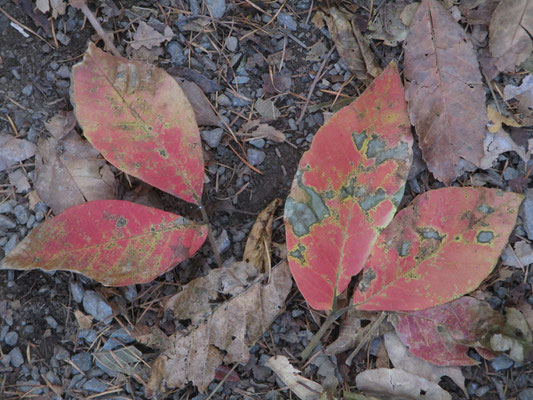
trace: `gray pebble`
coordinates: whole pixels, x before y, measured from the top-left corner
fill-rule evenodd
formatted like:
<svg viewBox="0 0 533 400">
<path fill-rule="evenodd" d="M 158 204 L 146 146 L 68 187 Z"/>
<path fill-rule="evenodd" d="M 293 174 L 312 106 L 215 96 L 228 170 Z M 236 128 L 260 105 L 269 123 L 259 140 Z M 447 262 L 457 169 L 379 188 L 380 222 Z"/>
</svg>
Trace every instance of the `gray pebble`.
<svg viewBox="0 0 533 400">
<path fill-rule="evenodd" d="M 8 332 L 5 336 L 4 340 L 5 342 L 8 346 L 16 346 L 16 345 L 18 341 L 18 334 L 15 332 Z"/>
<path fill-rule="evenodd" d="M 298 27 L 297 23 L 294 20 L 291 15 L 290 15 L 286 13 L 279 13 L 278 18 L 278 23 L 292 31 L 296 31 Z"/>
<path fill-rule="evenodd" d="M 226 41 L 226 47 L 229 51 L 234 52 L 237 50 L 238 46 L 238 40 L 236 37 L 232 36 L 230 36 Z"/>
<path fill-rule="evenodd" d="M 236 96 L 235 95 L 232 99 L 232 103 L 231 105 L 235 107 L 242 107 L 247 106 L 250 102 L 240 97 Z"/>
<path fill-rule="evenodd" d="M 232 105 L 232 103 L 228 96 L 224 95 L 226 94 L 222 94 L 218 96 L 218 104 L 222 106 L 227 107 Z"/>
<path fill-rule="evenodd" d="M 222 232 L 216 240 L 216 246 L 219 252 L 219 253 L 223 253 L 226 249 L 228 249 L 231 243 L 227 232 L 224 228 Z"/>
<path fill-rule="evenodd" d="M 0 214 L 12 213 L 14 207 L 17 203 L 15 200 L 11 199 L 11 200 L 6 201 L 1 204 L 0 205 Z"/>
<path fill-rule="evenodd" d="M 178 42 L 174 41 L 172 41 L 167 45 L 166 49 L 174 66 L 177 66 L 182 65 L 187 61 L 187 57 L 184 53 L 183 48 Z"/>
<path fill-rule="evenodd" d="M 45 319 L 48 325 L 53 329 L 57 329 L 58 325 L 57 321 L 51 316 L 47 316 Z"/>
<path fill-rule="evenodd" d="M 73 281 L 75 282 L 70 282 L 70 288 L 73 299 L 75 302 L 80 303 L 84 300 L 83 299 L 85 291 L 83 287 L 80 282 L 79 282 Z"/>
<path fill-rule="evenodd" d="M 267 155 L 263 152 L 255 149 L 248 148 L 247 151 L 248 161 L 249 161 L 251 165 L 256 166 L 260 165 L 265 159 Z"/>
<path fill-rule="evenodd" d="M 492 367 L 495 371 L 505 370 L 513 366 L 514 362 L 513 360 L 505 355 L 501 355 L 490 361 L 490 363 Z"/>
<path fill-rule="evenodd" d="M 201 131 L 201 135 L 204 141 L 212 148 L 216 148 L 219 144 L 223 135 L 223 129 L 221 128 L 215 128 L 217 129 L 209 130 L 205 130 Z"/>
<path fill-rule="evenodd" d="M 52 371 L 47 371 L 49 372 L 46 372 L 45 376 L 48 380 L 51 383 L 55 385 L 59 385 L 61 382 L 57 374 Z"/>
<path fill-rule="evenodd" d="M 132 338 L 124 328 L 119 328 L 111 334 L 110 339 L 114 338 L 119 340 L 124 344 L 128 344 L 133 343 L 135 339 Z"/>
<path fill-rule="evenodd" d="M 86 352 L 81 352 L 71 357 L 71 361 L 83 372 L 87 372 L 92 366 L 92 357 L 90 353 Z M 77 371 L 74 367 L 73 372 L 74 374 L 79 373 L 79 371 Z"/>
<path fill-rule="evenodd" d="M 9 326 L 3 326 L 0 330 L 0 342 L 4 341 L 4 340 L 6 336 L 9 332 Z"/>
<path fill-rule="evenodd" d="M 136 285 L 131 285 L 129 286 L 128 286 L 124 296 L 128 301 L 133 301 L 138 295 L 137 288 L 136 290 Z"/>
<path fill-rule="evenodd" d="M 35 213 L 41 212 L 45 215 L 48 210 L 48 206 L 45 203 L 41 201 L 36 204 L 34 208 Z"/>
<path fill-rule="evenodd" d="M 79 331 L 78 337 L 85 340 L 87 344 L 91 344 L 95 341 L 97 337 L 97 333 L 93 330 L 90 330 L 84 329 Z"/>
<path fill-rule="evenodd" d="M 18 80 L 22 79 L 21 78 L 21 77 L 17 69 L 16 68 L 12 68 L 14 69 L 11 69 L 11 72 L 14 77 Z"/>
<path fill-rule="evenodd" d="M 14 347 L 8 354 L 10 358 L 11 362 L 11 365 L 16 368 L 20 367 L 23 363 L 24 365 L 24 360 L 23 356 L 19 347 Z"/>
<path fill-rule="evenodd" d="M 63 361 L 68 359 L 70 355 L 68 351 L 63 347 L 59 345 L 56 345 L 54 349 L 55 359 L 59 361 Z"/>
<path fill-rule="evenodd" d="M 34 329 L 33 325 L 26 325 L 23 330 L 23 332 L 25 335 L 29 335 L 33 334 L 34 330 Z"/>
<path fill-rule="evenodd" d="M 31 392 L 32 395 L 39 395 L 43 393 L 43 388 L 40 386 L 42 386 L 38 380 L 34 379 L 26 381 L 16 381 L 17 387 L 21 392 Z"/>
<path fill-rule="evenodd" d="M 35 213 L 35 219 L 37 222 L 41 222 L 44 218 L 44 213 L 41 211 L 39 211 Z"/>
<path fill-rule="evenodd" d="M 522 209 L 523 225 L 524 228 L 527 233 L 529 239 L 533 240 L 533 189 L 528 189 L 526 192 L 526 197 L 522 205 Z"/>
<path fill-rule="evenodd" d="M 26 228 L 29 229 L 30 229 L 34 226 L 36 219 L 34 215 L 30 215 L 30 216 L 26 224 Z"/>
<path fill-rule="evenodd" d="M 31 96 L 31 95 L 33 92 L 33 86 L 32 84 L 28 84 L 21 90 L 22 94 L 26 96 Z"/>
<path fill-rule="evenodd" d="M 490 389 L 490 387 L 488 386 L 483 386 L 476 389 L 475 394 L 477 397 L 481 397 L 485 395 Z"/>
<path fill-rule="evenodd" d="M 265 144 L 265 140 L 262 138 L 258 138 L 260 139 L 254 139 L 249 141 L 249 143 L 257 148 L 264 148 Z"/>
<path fill-rule="evenodd" d="M 27 223 L 29 218 L 31 214 L 27 208 L 21 205 L 16 205 L 13 212 L 19 224 L 24 225 Z"/>
<path fill-rule="evenodd" d="M 71 40 L 69 36 L 60 31 L 56 33 L 56 36 L 58 41 L 65 46 L 68 46 Z"/>
<path fill-rule="evenodd" d="M 57 80 L 55 85 L 61 88 L 69 88 L 70 86 L 70 81 L 66 80 Z"/>
<path fill-rule="evenodd" d="M 83 385 L 83 389 L 87 390 L 88 391 L 99 393 L 106 391 L 108 389 L 108 385 L 106 383 L 95 378 L 89 380 Z"/>
<path fill-rule="evenodd" d="M 245 84 L 249 82 L 250 81 L 250 77 L 246 76 L 236 76 L 236 78 L 234 78 L 233 83 L 240 84 Z"/>
<path fill-rule="evenodd" d="M 55 71 L 60 67 L 58 63 L 56 61 L 52 61 L 49 65 L 50 69 L 53 69 L 51 70 Z"/>
<path fill-rule="evenodd" d="M 113 312 L 111 308 L 96 292 L 92 291 L 86 291 L 83 298 L 83 306 L 85 311 L 99 321 L 103 321 L 106 323 L 110 323 L 112 319 L 110 317 L 112 316 Z"/>
<path fill-rule="evenodd" d="M 226 10 L 226 5 L 225 0 L 205 0 L 205 3 L 209 10 L 209 11 L 213 18 L 218 19 L 220 18 L 225 14 Z"/>
<path fill-rule="evenodd" d="M 70 70 L 66 65 L 62 65 L 58 70 L 56 73 L 58 76 L 64 79 L 70 78 Z"/>
<path fill-rule="evenodd" d="M 518 398 L 520 400 L 533 400 L 533 388 L 527 388 L 519 393 Z"/>
<path fill-rule="evenodd" d="M 4 215 L 0 215 L 0 229 L 12 229 L 16 227 L 17 225 L 15 221 L 14 221 L 10 218 Z"/>
<path fill-rule="evenodd" d="M 16 233 L 12 233 L 14 234 L 10 235 L 8 242 L 4 245 L 3 249 L 6 256 L 15 248 L 19 241 L 18 235 Z"/>
<path fill-rule="evenodd" d="M 198 15 L 200 12 L 200 7 L 198 1 L 199 0 L 189 0 L 189 8 L 191 12 L 192 15 Z"/>
</svg>

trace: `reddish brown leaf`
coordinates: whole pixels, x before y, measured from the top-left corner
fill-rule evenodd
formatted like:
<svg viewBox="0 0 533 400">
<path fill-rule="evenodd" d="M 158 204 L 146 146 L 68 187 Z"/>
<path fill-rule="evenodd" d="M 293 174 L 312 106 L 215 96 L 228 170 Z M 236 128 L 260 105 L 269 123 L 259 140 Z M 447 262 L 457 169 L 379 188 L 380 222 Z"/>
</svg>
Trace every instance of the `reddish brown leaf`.
<svg viewBox="0 0 533 400">
<path fill-rule="evenodd" d="M 141 62 L 131 61 L 108 54 L 90 44 L 82 62 L 73 67 L 73 76 L 72 99 L 75 106 L 75 113 L 85 135 L 107 160 L 121 170 L 139 178 L 156 187 L 190 202 L 198 203 L 201 199 L 203 179 L 203 159 L 199 133 L 193 111 L 185 95 L 175 80 L 162 70 Z"/>
<path fill-rule="evenodd" d="M 478 363 L 467 355 L 468 346 L 461 343 L 473 343 L 482 339 L 495 327 L 503 325 L 504 319 L 501 314 L 493 310 L 487 303 L 468 296 L 464 296 L 452 302 L 421 311 L 391 315 L 390 319 L 393 324 L 400 339 L 409 349 L 411 353 L 435 365 L 448 366 L 475 365 Z"/>
<path fill-rule="evenodd" d="M 121 286 L 137 283 L 145 283 L 164 273 L 195 253 L 207 237 L 207 227 L 198 225 L 180 216 L 128 202 L 115 200 L 89 202 L 70 208 L 55 218 L 49 219 L 35 229 L 13 250 L 3 260 L 0 269 L 18 269 L 23 270 L 40 269 L 48 271 L 63 270 L 78 272 L 106 285 Z"/>
<path fill-rule="evenodd" d="M 523 199 L 522 195 L 493 189 L 466 187 L 450 187 L 427 192 L 417 197 L 410 205 L 399 212 L 389 226 L 381 233 L 366 264 L 362 280 L 354 296 L 354 302 L 361 310 L 419 310 L 445 303 L 476 289 L 481 282 L 492 270 L 507 243 L 510 234 L 515 225 L 519 207 Z"/>
<path fill-rule="evenodd" d="M 303 155 L 285 206 L 285 222 L 290 268 L 300 290 L 310 305 L 316 309 L 330 309 L 335 295 L 345 290 L 352 276 L 360 271 L 379 233 L 391 220 L 402 197 L 412 155 L 411 147 L 412 142 L 401 80 L 395 65 L 391 65 L 368 88 L 357 100 L 334 115 L 316 134 L 310 150 Z"/>
<path fill-rule="evenodd" d="M 0 137 L 0 171 L 3 171 L 16 164 L 19 162 L 31 157 L 35 155 L 36 147 L 33 143 L 23 139 L 18 139 L 10 135 L 2 135 Z"/>
<path fill-rule="evenodd" d="M 531 35 L 533 32 L 533 0 L 507 0 L 500 1 L 493 13 L 490 22 L 490 30 L 489 45 L 492 56 L 496 59 L 495 64 L 498 69 L 503 72 L 515 72 L 515 66 L 520 64 L 526 60 L 531 54 L 533 50 L 533 41 Z"/>
<path fill-rule="evenodd" d="M 487 120 L 485 109 L 485 96 L 476 55 L 470 42 L 463 29 L 436 0 L 423 0 L 414 17 L 405 44 L 405 58 L 406 98 L 409 104 L 409 115 L 419 137 L 419 143 L 428 168 L 438 180 L 448 184 L 456 177 L 456 166 L 462 158 L 478 166 L 483 153 L 483 142 L 485 135 Z"/>
</svg>

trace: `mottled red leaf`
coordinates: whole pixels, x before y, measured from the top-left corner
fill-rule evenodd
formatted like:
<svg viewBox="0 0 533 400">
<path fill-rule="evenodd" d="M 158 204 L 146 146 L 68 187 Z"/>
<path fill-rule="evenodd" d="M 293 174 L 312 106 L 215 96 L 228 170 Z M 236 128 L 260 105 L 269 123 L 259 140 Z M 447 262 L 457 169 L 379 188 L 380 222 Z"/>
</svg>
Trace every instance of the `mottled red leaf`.
<svg viewBox="0 0 533 400">
<path fill-rule="evenodd" d="M 481 282 L 491 272 L 504 248 L 515 225 L 518 212 L 523 196 L 516 193 L 504 192 L 494 189 L 467 187 L 451 187 L 429 191 L 419 196 L 407 207 L 399 212 L 379 237 L 366 264 L 362 280 L 354 296 L 354 302 L 361 310 L 420 310 L 448 302 L 476 289 Z"/>
<path fill-rule="evenodd" d="M 67 270 L 81 273 L 106 285 L 120 286 L 148 282 L 172 268 L 195 253 L 208 235 L 206 226 L 196 224 L 178 215 L 124 201 L 114 200 L 102 200 L 89 202 L 70 208 L 54 218 L 47 220 L 35 229 L 14 249 L 3 260 L 0 269 L 16 269 L 23 270 L 40 269 L 48 271 L 57 270 Z"/>
<path fill-rule="evenodd" d="M 401 199 L 412 156 L 412 139 L 401 80 L 395 65 L 391 65 L 380 75 L 356 101 L 336 113 L 315 135 L 311 148 L 302 157 L 285 206 L 285 220 L 289 262 L 291 270 L 300 290 L 309 304 L 316 309 L 330 309 L 335 295 L 345 290 L 352 276 L 360 272 L 380 231 L 389 224 Z"/>
<path fill-rule="evenodd" d="M 505 320 L 501 314 L 493 310 L 487 303 L 468 296 L 464 296 L 452 302 L 421 311 L 391 315 L 389 319 L 393 324 L 402 343 L 408 347 L 411 353 L 435 365 L 444 366 L 458 366 L 475 365 L 478 363 L 467 355 L 468 346 L 462 343 L 473 343 L 481 340 L 495 328 L 504 324 Z"/>
<path fill-rule="evenodd" d="M 436 0 L 423 0 L 412 21 L 409 34 L 405 42 L 405 58 L 406 98 L 409 104 L 409 115 L 419 137 L 419 143 L 428 168 L 438 180 L 448 184 L 456 177 L 456 173 L 461 173 L 457 166 L 462 158 L 478 166 L 483 153 L 483 141 L 485 136 L 487 121 L 485 105 L 485 93 L 482 83 L 476 54 L 463 28 L 455 21 L 447 10 Z"/>
<path fill-rule="evenodd" d="M 190 202 L 198 203 L 201 197 L 204 176 L 203 167 L 203 158 L 198 128 L 193 111 L 184 93 L 174 79 L 161 69 L 144 63 L 113 56 L 90 44 L 82 62 L 73 67 L 72 100 L 75 106 L 75 114 L 87 138 L 109 162 L 128 174 L 135 176 L 156 187 Z"/>
</svg>

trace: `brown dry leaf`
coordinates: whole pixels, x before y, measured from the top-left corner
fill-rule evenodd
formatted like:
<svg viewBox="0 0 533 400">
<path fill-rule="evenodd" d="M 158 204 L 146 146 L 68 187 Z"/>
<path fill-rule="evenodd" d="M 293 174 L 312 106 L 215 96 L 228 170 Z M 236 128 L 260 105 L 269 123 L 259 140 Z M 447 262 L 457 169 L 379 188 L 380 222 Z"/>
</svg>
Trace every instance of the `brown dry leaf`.
<svg viewBox="0 0 533 400">
<path fill-rule="evenodd" d="M 131 48 L 138 50 L 142 47 L 149 49 L 159 46 L 164 42 L 172 40 L 173 34 L 171 27 L 166 26 L 164 31 L 164 35 L 161 34 L 154 29 L 143 21 L 141 21 L 136 31 L 133 36 L 133 40 L 130 44 Z"/>
<path fill-rule="evenodd" d="M 411 354 L 394 332 L 387 332 L 384 336 L 384 342 L 390 359 L 394 367 L 422 377 L 431 382 L 438 384 L 442 376 L 447 376 L 453 380 L 458 387 L 466 394 L 465 382 L 465 378 L 460 367 L 441 367 L 432 365 L 426 361 L 419 358 Z"/>
<path fill-rule="evenodd" d="M 268 73 L 262 74 L 263 85 L 263 89 L 266 94 L 276 94 L 285 93 L 289 91 L 292 84 L 292 80 L 289 73 L 285 72 L 277 72 L 272 75 Z"/>
<path fill-rule="evenodd" d="M 278 109 L 274 104 L 273 100 L 268 100 L 258 99 L 256 102 L 254 107 L 259 114 L 261 115 L 261 119 L 263 122 L 267 122 L 276 120 L 281 114 L 281 113 Z"/>
<path fill-rule="evenodd" d="M 249 348 L 260 338 L 283 309 L 286 298 L 292 286 L 292 281 L 287 262 L 282 262 L 278 267 L 273 269 L 270 283 L 257 282 L 244 292 L 219 306 L 205 322 L 184 332 L 177 332 L 172 338 L 172 345 L 157 358 L 152 368 L 152 375 L 145 392 L 149 398 L 158 391 L 163 391 L 167 388 L 181 388 L 191 381 L 203 393 L 215 376 L 216 369 L 221 363 L 228 364 L 235 362 L 246 363 L 249 358 Z"/>
<path fill-rule="evenodd" d="M 141 373 L 144 366 L 142 359 L 142 352 L 138 350 L 135 346 L 127 346 L 115 350 L 105 351 L 101 351 L 93 353 L 94 358 L 106 368 L 112 371 L 130 376 Z"/>
<path fill-rule="evenodd" d="M 174 77 L 184 92 L 194 111 L 197 122 L 199 126 L 221 126 L 220 120 L 215 113 L 212 108 L 209 101 L 200 87 L 195 83 L 178 77 Z"/>
<path fill-rule="evenodd" d="M 448 184 L 456 177 L 456 168 L 462 158 L 478 166 L 483 155 L 483 143 L 488 119 L 485 110 L 485 95 L 475 52 L 462 27 L 455 22 L 448 11 L 436 0 L 423 0 L 413 19 L 410 31 L 405 43 L 405 60 L 406 96 L 411 123 L 415 126 L 419 139 L 419 143 L 428 168 L 438 180 Z"/>
<path fill-rule="evenodd" d="M 285 135 L 280 131 L 274 128 L 267 124 L 260 123 L 260 120 L 253 120 L 247 122 L 243 124 L 240 130 L 237 134 L 242 136 L 249 137 L 253 139 L 257 139 L 262 138 L 270 140 L 276 142 L 281 143 L 286 140 Z"/>
<path fill-rule="evenodd" d="M 155 325 L 151 326 L 141 325 L 137 324 L 134 328 L 130 335 L 138 342 L 142 344 L 151 348 L 158 349 L 165 349 L 169 347 L 171 343 L 169 338 L 160 328 Z"/>
<path fill-rule="evenodd" d="M 56 215 L 68 208 L 92 200 L 115 199 L 115 178 L 109 166 L 104 159 L 100 158 L 97 150 L 75 132 L 73 132 L 60 141 L 53 138 L 40 140 L 35 160 L 36 164 L 34 185 L 40 197 L 53 211 Z"/>
<path fill-rule="evenodd" d="M 489 132 L 494 133 L 498 133 L 501 129 L 503 124 L 514 127 L 518 127 L 522 126 L 511 117 L 507 117 L 500 114 L 493 106 L 487 105 L 488 124 L 488 128 Z"/>
<path fill-rule="evenodd" d="M 531 36 L 533 32 L 533 0 L 506 0 L 500 2 L 494 11 L 491 18 L 490 25 L 489 47 L 493 57 L 496 59 L 495 64 L 498 69 L 503 72 L 515 72 L 515 66 L 522 63 L 532 54 L 533 48 L 533 41 Z"/>
<path fill-rule="evenodd" d="M 323 387 L 318 383 L 299 375 L 302 373 L 291 365 L 287 357 L 281 355 L 277 355 L 269 358 L 265 365 L 272 369 L 288 388 L 301 400 L 318 400 L 324 391 Z"/>
<path fill-rule="evenodd" d="M 376 61 L 375 57 L 370 48 L 368 43 L 350 16 L 342 12 L 333 6 L 329 11 L 329 17 L 325 16 L 325 20 L 340 57 L 348 69 L 361 81 L 365 83 L 369 83 L 382 72 Z"/>
<path fill-rule="evenodd" d="M 516 99 L 518 103 L 517 107 L 519 111 L 529 117 L 533 112 L 533 76 L 528 74 L 523 80 L 520 86 L 506 85 L 504 89 L 504 100 Z"/>
<path fill-rule="evenodd" d="M 193 326 L 196 326 L 206 320 L 213 311 L 219 304 L 215 303 L 221 294 L 235 296 L 245 291 L 246 289 L 258 274 L 258 269 L 254 264 L 243 262 L 237 262 L 228 268 L 219 268 L 211 270 L 208 275 L 193 280 L 189 283 L 183 286 L 181 291 L 167 300 L 164 307 L 173 311 L 175 319 L 183 320 L 190 319 Z"/>
<path fill-rule="evenodd" d="M 271 259 L 270 255 L 272 238 L 272 226 L 274 218 L 274 213 L 281 203 L 281 199 L 276 198 L 259 214 L 248 236 L 243 256 L 243 260 L 247 263 L 251 264 L 257 268 L 259 272 L 264 272 L 269 270 L 271 266 Z"/>
<path fill-rule="evenodd" d="M 16 193 L 25 193 L 27 192 L 32 188 L 28 180 L 25 172 L 21 168 L 13 171 L 8 172 L 8 176 L 10 184 L 15 187 Z"/>
<path fill-rule="evenodd" d="M 74 315 L 78 324 L 78 326 L 80 330 L 87 329 L 91 329 L 92 325 L 93 317 L 85 314 L 79 310 L 74 310 Z"/>
<path fill-rule="evenodd" d="M 367 312 L 354 309 L 350 309 L 347 313 L 345 320 L 343 322 L 337 339 L 326 348 L 325 353 L 329 355 L 335 355 L 351 349 L 357 346 L 364 337 L 369 328 L 371 327 L 373 322 L 378 318 L 381 312 Z M 362 322 L 366 320 L 372 321 L 363 327 Z"/>
<path fill-rule="evenodd" d="M 497 133 L 487 132 L 483 143 L 484 154 L 478 166 L 483 169 L 487 169 L 491 168 L 493 163 L 497 160 L 498 156 L 503 153 L 509 151 L 514 151 L 527 163 L 529 158 L 524 148 L 516 144 L 510 136 L 505 130 L 501 129 Z"/>
<path fill-rule="evenodd" d="M 74 129 L 77 121 L 72 111 L 61 111 L 53 117 L 49 121 L 45 123 L 45 127 L 54 138 L 58 139 L 62 139 Z"/>
<path fill-rule="evenodd" d="M 523 268 L 530 264 L 533 264 L 533 248 L 530 244 L 523 240 L 514 244 L 514 250 L 511 249 L 509 244 L 503 252 L 501 256 L 502 261 L 504 265 L 510 266 L 518 268 Z"/>
<path fill-rule="evenodd" d="M 0 171 L 3 171 L 20 162 L 35 155 L 36 149 L 36 145 L 24 139 L 18 139 L 10 135 L 4 134 L 6 135 L 0 135 Z"/>
<path fill-rule="evenodd" d="M 419 376 L 400 369 L 394 369 L 379 368 L 364 371 L 356 376 L 356 382 L 357 388 L 361 391 L 384 396 L 395 399 L 430 400 L 451 400 L 452 396 L 447 392 L 442 389 L 439 385 Z"/>
<path fill-rule="evenodd" d="M 369 24 L 368 29 L 370 32 L 368 38 L 382 40 L 384 45 L 394 47 L 404 40 L 407 36 L 409 30 L 409 26 L 419 4 L 415 3 L 408 4 L 408 0 L 399 0 L 395 2 L 386 3 L 380 10 L 378 18 L 376 18 Z"/>
</svg>

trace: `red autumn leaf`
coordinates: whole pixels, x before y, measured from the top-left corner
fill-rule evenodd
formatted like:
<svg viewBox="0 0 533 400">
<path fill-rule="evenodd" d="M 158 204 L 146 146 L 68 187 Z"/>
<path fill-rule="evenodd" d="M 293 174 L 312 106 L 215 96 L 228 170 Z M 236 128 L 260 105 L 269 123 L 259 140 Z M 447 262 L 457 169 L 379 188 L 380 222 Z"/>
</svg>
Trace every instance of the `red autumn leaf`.
<svg viewBox="0 0 533 400">
<path fill-rule="evenodd" d="M 393 324 L 400 339 L 405 346 L 409 347 L 409 351 L 415 355 L 435 365 L 444 366 L 458 366 L 474 365 L 478 363 L 467 355 L 468 346 L 462 343 L 473 343 L 481 340 L 495 328 L 504 325 L 505 319 L 501 314 L 493 310 L 487 303 L 468 296 L 464 296 L 452 302 L 424 310 L 410 313 L 391 315 L 389 319 Z M 487 350 L 481 348 L 483 355 Z"/>
<path fill-rule="evenodd" d="M 91 201 L 70 208 L 54 218 L 49 219 L 35 229 L 14 249 L 3 260 L 0 269 L 16 269 L 23 270 L 40 269 L 48 271 L 57 270 L 67 270 L 81 273 L 106 285 L 120 286 L 148 282 L 172 268 L 195 253 L 205 240 L 207 233 L 206 226 L 196 224 L 178 215 L 124 201 L 114 200 Z"/>
<path fill-rule="evenodd" d="M 285 224 L 290 268 L 300 290 L 312 308 L 324 310 L 332 307 L 334 296 L 345 290 L 352 276 L 361 270 L 380 231 L 389 224 L 403 195 L 404 187 L 412 156 L 412 139 L 401 80 L 396 67 L 393 63 L 381 74 L 355 102 L 336 113 L 315 135 L 311 148 L 302 157 L 285 206 Z"/>
<path fill-rule="evenodd" d="M 420 310 L 448 302 L 476 289 L 481 282 L 491 272 L 506 244 L 514 226 L 523 196 L 516 193 L 504 192 L 494 189 L 467 187 L 450 187 L 429 191 L 419 196 L 407 207 L 399 212 L 391 223 L 380 235 L 365 266 L 363 277 L 358 289 L 354 294 L 354 302 L 360 310 Z"/>
<path fill-rule="evenodd" d="M 487 119 L 485 104 L 485 95 L 476 54 L 468 37 L 446 9 L 437 0 L 423 0 L 413 18 L 408 36 L 405 42 L 405 58 L 406 98 L 409 104 L 409 115 L 419 137 L 419 143 L 428 168 L 437 179 L 448 184 L 456 177 L 457 167 L 461 158 L 478 166 L 483 155 L 483 143 L 486 131 Z"/>
<path fill-rule="evenodd" d="M 162 70 L 150 65 L 110 55 L 90 44 L 82 62 L 73 67 L 72 99 L 75 106 L 75 114 L 87 138 L 109 162 L 128 174 L 135 176 L 160 189 L 193 203 L 198 203 L 201 197 L 204 174 L 203 169 L 203 158 L 199 133 L 193 110 L 184 93 L 174 79 Z"/>
</svg>

